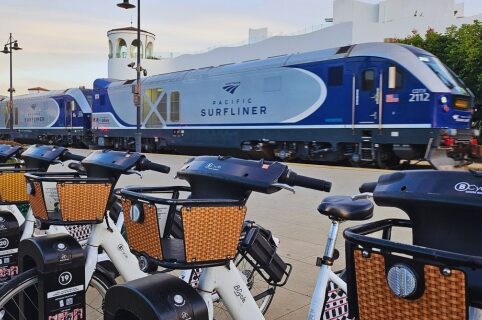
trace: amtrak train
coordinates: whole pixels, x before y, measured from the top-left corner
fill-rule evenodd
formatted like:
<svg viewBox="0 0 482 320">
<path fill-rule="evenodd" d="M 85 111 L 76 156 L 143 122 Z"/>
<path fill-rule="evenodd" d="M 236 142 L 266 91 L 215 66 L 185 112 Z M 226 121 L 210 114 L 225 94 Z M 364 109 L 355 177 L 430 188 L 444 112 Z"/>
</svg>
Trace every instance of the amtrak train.
<svg viewBox="0 0 482 320">
<path fill-rule="evenodd" d="M 256 158 L 299 159 L 317 161 L 333 161 L 347 160 L 353 163 L 374 162 L 383 167 L 396 164 L 401 159 L 425 159 L 433 148 L 451 147 L 455 144 L 470 145 L 478 133 L 470 129 L 474 100 L 473 94 L 453 72 L 430 53 L 412 46 L 390 43 L 368 43 L 319 51 L 273 57 L 266 59 L 152 76 L 142 79 L 142 129 L 143 145 L 150 150 L 173 150 L 182 152 L 231 154 L 244 153 Z M 133 101 L 133 81 L 115 81 L 107 79 L 97 79 L 94 84 L 93 119 L 92 129 L 98 145 L 123 148 L 133 141 L 136 121 L 136 108 Z"/>
<path fill-rule="evenodd" d="M 13 102 L 13 137 L 17 140 L 28 142 L 36 142 L 41 141 L 51 143 L 63 143 L 73 145 L 81 145 L 92 139 L 90 135 L 92 108 L 92 89 L 75 88 L 64 90 L 60 90 L 16 96 Z M 0 134 L 6 138 L 12 137 L 9 113 L 9 98 L 0 99 Z"/>
<path fill-rule="evenodd" d="M 193 154 L 220 154 L 269 159 L 304 160 L 323 162 L 347 161 L 354 164 L 375 163 L 382 168 L 398 164 L 400 160 L 429 159 L 435 150 L 455 149 L 462 154 L 475 143 L 478 132 L 470 129 L 474 100 L 473 94 L 459 78 L 433 55 L 416 47 L 391 43 L 367 43 L 318 51 L 272 57 L 265 59 L 158 75 L 143 78 L 141 82 L 141 115 L 143 147 L 145 151 L 169 151 Z M 101 147 L 124 149 L 133 148 L 136 128 L 136 107 L 134 103 L 135 80 L 122 81 L 109 79 L 96 79 L 91 93 L 92 109 L 89 101 L 88 92 L 80 90 L 84 97 L 67 92 L 45 95 L 50 109 L 41 118 L 38 114 L 40 103 L 15 103 L 16 121 L 19 136 L 40 135 L 42 131 L 70 133 L 75 130 L 83 136 L 79 139 Z M 66 102 L 69 95 L 75 98 L 75 108 L 70 110 Z"/>
</svg>

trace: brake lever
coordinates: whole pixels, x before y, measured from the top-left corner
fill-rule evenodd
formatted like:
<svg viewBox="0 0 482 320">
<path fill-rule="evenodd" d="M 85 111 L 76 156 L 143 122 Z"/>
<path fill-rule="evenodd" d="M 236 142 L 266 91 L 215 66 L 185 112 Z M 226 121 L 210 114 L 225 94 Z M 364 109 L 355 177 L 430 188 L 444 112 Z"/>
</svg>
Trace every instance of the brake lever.
<svg viewBox="0 0 482 320">
<path fill-rule="evenodd" d="M 351 197 L 353 201 L 354 200 L 365 199 L 369 199 L 373 198 L 373 193 L 366 192 L 364 193 L 358 194 Z"/>
<path fill-rule="evenodd" d="M 134 174 L 138 175 L 142 180 L 143 177 L 141 172 L 133 169 L 128 170 L 126 172 L 130 174 Z"/>
<path fill-rule="evenodd" d="M 294 195 L 295 193 L 295 189 L 292 187 L 286 184 L 280 183 L 274 183 L 270 185 L 273 187 L 275 187 L 287 190 L 293 193 Z"/>
</svg>

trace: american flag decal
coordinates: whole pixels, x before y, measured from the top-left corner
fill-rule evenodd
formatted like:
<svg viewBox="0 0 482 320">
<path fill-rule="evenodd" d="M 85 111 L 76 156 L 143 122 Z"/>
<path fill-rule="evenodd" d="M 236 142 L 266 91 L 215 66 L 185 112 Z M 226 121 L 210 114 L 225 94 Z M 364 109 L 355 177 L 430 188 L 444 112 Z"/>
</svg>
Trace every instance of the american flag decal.
<svg viewBox="0 0 482 320">
<path fill-rule="evenodd" d="M 399 95 L 397 94 L 387 94 L 386 97 L 386 103 L 396 103 L 400 102 Z"/>
</svg>

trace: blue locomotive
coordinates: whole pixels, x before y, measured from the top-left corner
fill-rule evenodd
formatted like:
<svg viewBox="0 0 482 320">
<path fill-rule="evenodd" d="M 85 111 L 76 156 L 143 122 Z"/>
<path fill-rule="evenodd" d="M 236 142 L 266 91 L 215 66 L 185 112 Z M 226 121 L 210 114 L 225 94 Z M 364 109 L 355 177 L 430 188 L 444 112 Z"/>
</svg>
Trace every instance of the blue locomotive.
<svg viewBox="0 0 482 320">
<path fill-rule="evenodd" d="M 422 159 L 430 157 L 432 151 L 457 146 L 462 151 L 477 141 L 473 138 L 479 134 L 470 128 L 475 97 L 461 80 L 432 54 L 411 46 L 389 43 L 367 43 L 319 51 L 273 57 L 266 59 L 152 76 L 142 79 L 142 134 L 144 147 L 148 150 L 170 150 L 193 153 L 247 154 L 255 158 L 275 158 L 333 162 L 347 160 L 353 163 L 374 162 L 382 168 L 396 164 L 401 160 Z M 131 144 L 135 129 L 136 111 L 133 101 L 133 81 L 116 81 L 108 79 L 97 79 L 94 84 L 92 129 L 98 145 L 122 148 Z"/>
<path fill-rule="evenodd" d="M 469 129 L 475 100 L 473 94 L 455 74 L 430 53 L 412 46 L 390 43 L 368 43 L 311 52 L 278 56 L 265 59 L 151 76 L 142 79 L 142 110 L 141 114 L 143 147 L 147 151 L 169 151 L 193 154 L 221 154 L 270 159 L 303 160 L 326 162 L 376 163 L 380 167 L 390 167 L 402 160 L 446 158 L 446 149 L 452 158 L 462 158 L 477 141 L 478 131 Z M 133 95 L 135 80 L 96 79 L 92 91 L 75 89 L 43 95 L 31 95 L 14 98 L 16 138 L 42 137 L 47 140 L 62 141 L 73 139 L 102 147 L 125 149 L 132 148 L 136 127 L 136 109 Z M 0 101 L 0 110 L 6 110 L 5 101 Z M 7 124 L 4 114 L 0 124 Z"/>
<path fill-rule="evenodd" d="M 0 133 L 5 139 L 14 138 L 17 140 L 27 142 L 37 142 L 58 143 L 76 145 L 83 145 L 92 139 L 90 134 L 92 109 L 91 107 L 93 98 L 92 89 L 78 88 L 72 88 L 65 90 L 58 90 L 32 94 L 22 95 L 14 97 L 13 106 L 13 125 L 14 133 L 9 130 L 10 126 L 9 107 L 9 98 L 0 99 Z"/>
</svg>

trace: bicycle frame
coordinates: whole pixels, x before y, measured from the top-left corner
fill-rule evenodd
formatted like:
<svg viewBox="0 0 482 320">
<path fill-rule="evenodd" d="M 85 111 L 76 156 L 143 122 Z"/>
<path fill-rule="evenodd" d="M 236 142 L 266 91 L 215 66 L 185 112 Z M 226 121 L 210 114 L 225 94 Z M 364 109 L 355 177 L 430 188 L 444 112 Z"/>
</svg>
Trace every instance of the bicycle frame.
<svg viewBox="0 0 482 320">
<path fill-rule="evenodd" d="M 326 294 L 329 282 L 332 282 L 345 293 L 347 292 L 347 286 L 346 282 L 333 272 L 331 266 L 328 264 L 321 264 L 318 275 L 314 291 L 313 292 L 311 303 L 307 319 L 310 320 L 318 320 L 323 319 L 322 315 L 326 302 Z M 338 234 L 339 222 L 333 221 L 332 222 L 329 232 L 328 240 L 326 244 L 324 256 L 326 258 L 331 259 L 333 256 L 336 239 Z M 482 310 L 477 308 L 469 307 L 469 320 L 482 320 Z"/>
<path fill-rule="evenodd" d="M 140 270 L 137 258 L 130 251 L 129 246 L 117 227 L 114 227 L 109 229 L 107 225 L 107 220 L 105 220 L 101 223 L 92 225 L 92 227 L 90 235 L 86 245 L 86 256 L 85 275 L 86 286 L 88 285 L 99 261 L 98 259 L 99 255 L 98 253 L 99 247 L 103 248 L 112 262 L 126 282 L 149 275 Z M 114 226 L 114 222 L 108 217 L 109 225 Z"/>
<path fill-rule="evenodd" d="M 236 320 L 265 319 L 245 282 L 235 264 L 231 260 L 228 266 L 212 267 L 203 269 L 199 282 L 198 290 L 208 307 L 210 319 L 213 319 L 214 312 L 213 307 L 214 298 L 220 296 L 229 312 Z M 126 241 L 119 231 L 125 217 L 121 214 L 116 224 L 108 216 L 102 223 L 93 224 L 88 240 L 81 243 L 85 249 L 85 287 L 87 288 L 96 269 L 98 262 L 107 259 L 103 258 L 103 254 L 99 254 L 99 247 L 102 247 L 125 281 L 130 281 L 148 276 L 148 274 L 141 271 L 136 256 L 132 254 Z M 24 230 L 20 239 L 33 237 L 36 220 L 30 208 L 25 219 L 15 206 L 15 210 L 11 210 L 19 220 L 24 219 Z M 61 233 L 71 234 L 63 225 L 51 225 L 46 234 Z M 183 270 L 181 277 L 184 281 L 189 282 L 192 270 Z M 109 229 L 108 225 L 113 227 Z"/>
<path fill-rule="evenodd" d="M 105 220 L 101 223 L 93 225 L 88 240 L 80 242 L 85 248 L 86 259 L 85 270 L 85 281 L 86 289 L 89 284 L 98 262 L 110 259 L 117 269 L 122 277 L 127 281 L 134 280 L 148 275 L 144 272 L 140 271 L 137 258 L 131 253 L 127 243 L 121 234 L 118 227 L 122 226 L 122 221 L 118 221 L 117 225 L 108 217 L 109 221 L 109 225 L 114 227 L 109 229 Z M 22 232 L 21 240 L 34 236 L 35 220 L 36 220 L 30 208 L 25 219 L 24 219 L 16 207 L 21 218 L 25 220 L 23 233 Z M 48 234 L 63 233 L 70 234 L 68 230 L 63 226 L 59 225 L 51 225 L 46 233 Z M 104 249 L 108 257 L 103 254 L 99 254 L 99 246 Z M 17 218 L 17 214 L 14 213 Z"/>
<path fill-rule="evenodd" d="M 322 319 L 322 314 L 325 303 L 327 286 L 329 282 L 333 282 L 346 293 L 347 291 L 347 284 L 337 275 L 331 270 L 331 265 L 325 264 L 321 264 L 312 298 L 307 320 L 318 320 Z M 335 221 L 332 221 L 327 242 L 325 247 L 324 258 L 332 259 L 334 252 L 336 240 L 339 228 L 339 222 Z"/>
<path fill-rule="evenodd" d="M 204 300 L 208 308 L 209 315 L 209 319 L 213 319 L 214 312 L 213 309 L 213 292 L 216 291 L 222 299 L 223 303 L 227 308 L 230 314 L 234 319 L 239 320 L 265 319 L 242 277 L 240 273 L 232 261 L 230 261 L 228 266 L 211 267 L 204 269 L 200 277 L 199 282 L 198 291 Z"/>
</svg>

